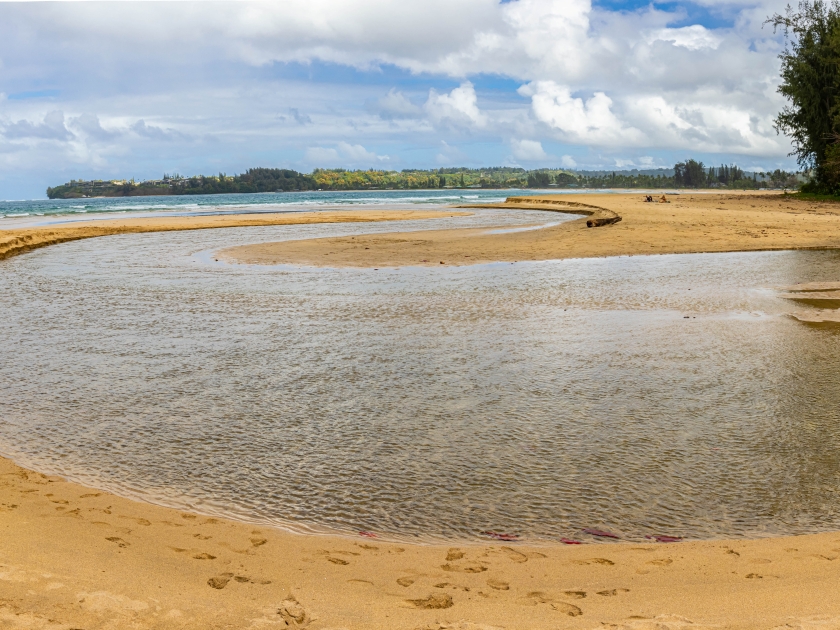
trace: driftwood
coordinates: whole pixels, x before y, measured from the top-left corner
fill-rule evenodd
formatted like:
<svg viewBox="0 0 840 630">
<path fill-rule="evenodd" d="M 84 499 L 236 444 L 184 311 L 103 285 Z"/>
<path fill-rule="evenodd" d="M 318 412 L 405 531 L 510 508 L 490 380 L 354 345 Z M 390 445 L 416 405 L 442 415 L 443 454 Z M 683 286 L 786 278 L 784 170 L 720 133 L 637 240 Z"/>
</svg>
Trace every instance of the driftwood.
<svg viewBox="0 0 840 630">
<path fill-rule="evenodd" d="M 622 217 L 611 211 L 606 211 L 602 210 L 593 214 L 586 222 L 587 227 L 592 228 L 616 223 L 622 220 Z"/>
<path fill-rule="evenodd" d="M 459 208 L 505 208 L 538 209 L 567 213 L 587 215 L 589 217 L 586 222 L 587 227 L 599 227 L 616 223 L 622 220 L 621 216 L 610 210 L 601 207 L 568 200 L 568 196 L 558 196 L 550 197 L 508 197 L 504 203 L 472 204 L 455 206 Z"/>
</svg>

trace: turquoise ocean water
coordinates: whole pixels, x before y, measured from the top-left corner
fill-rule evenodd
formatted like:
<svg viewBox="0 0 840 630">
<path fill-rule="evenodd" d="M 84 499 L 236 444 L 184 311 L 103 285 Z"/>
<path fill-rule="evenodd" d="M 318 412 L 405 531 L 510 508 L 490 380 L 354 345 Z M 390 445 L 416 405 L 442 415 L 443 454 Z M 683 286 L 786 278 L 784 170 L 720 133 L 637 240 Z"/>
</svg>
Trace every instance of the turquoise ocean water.
<svg viewBox="0 0 840 630">
<path fill-rule="evenodd" d="M 387 206 L 419 206 L 503 201 L 508 196 L 528 194 L 537 191 L 519 190 L 422 190 L 410 191 L 397 190 L 393 191 L 312 191 L 304 192 L 141 197 L 0 201 L 0 229 L 4 220 L 25 218 L 76 217 L 80 215 L 109 215 L 117 213 L 147 214 L 174 213 L 181 215 L 255 212 L 304 211 L 328 207 Z"/>
</svg>

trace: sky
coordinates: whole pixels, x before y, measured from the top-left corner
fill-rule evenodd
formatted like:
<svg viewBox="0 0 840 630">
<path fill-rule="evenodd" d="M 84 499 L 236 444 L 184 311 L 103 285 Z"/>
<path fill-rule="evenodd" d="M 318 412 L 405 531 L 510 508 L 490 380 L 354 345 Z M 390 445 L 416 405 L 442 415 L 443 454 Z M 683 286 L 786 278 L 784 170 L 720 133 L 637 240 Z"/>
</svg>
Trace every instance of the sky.
<svg viewBox="0 0 840 630">
<path fill-rule="evenodd" d="M 775 133 L 773 119 L 786 102 L 777 92 L 783 38 L 763 21 L 786 6 L 784 0 L 706 0 L 662 3 L 624 0 L 297 0 L 256 2 L 246 0 L 181 2 L 0 2 L 0 199 L 45 198 L 45 189 L 72 179 L 159 178 L 165 173 L 195 174 L 240 173 L 251 167 L 381 169 L 501 166 L 607 169 L 668 167 L 689 157 L 711 164 L 734 163 L 748 170 L 796 169 L 788 137 Z"/>
</svg>

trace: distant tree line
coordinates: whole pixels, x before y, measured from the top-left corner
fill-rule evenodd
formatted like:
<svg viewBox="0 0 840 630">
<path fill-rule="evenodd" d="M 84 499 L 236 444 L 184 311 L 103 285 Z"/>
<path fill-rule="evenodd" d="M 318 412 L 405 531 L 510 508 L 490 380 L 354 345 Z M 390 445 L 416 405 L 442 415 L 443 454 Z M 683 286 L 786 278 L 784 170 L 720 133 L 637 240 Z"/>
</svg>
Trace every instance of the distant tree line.
<svg viewBox="0 0 840 630">
<path fill-rule="evenodd" d="M 221 172 L 217 177 L 197 176 L 179 180 L 172 187 L 179 190 L 176 194 L 200 194 L 281 192 L 313 190 L 317 186 L 313 178 L 295 171 L 286 169 L 258 168 L 253 168 L 240 175 L 228 176 Z"/>
<path fill-rule="evenodd" d="M 713 166 L 706 168 L 704 164 L 692 159 L 674 165 L 674 188 L 719 188 L 742 189 L 774 188 L 795 189 L 799 187 L 801 183 L 797 174 L 784 171 L 778 169 L 768 174 L 751 173 L 746 172 L 736 165 L 722 165 L 717 168 Z"/>
<path fill-rule="evenodd" d="M 524 189 L 568 188 L 599 189 L 608 188 L 633 189 L 714 188 L 795 188 L 799 182 L 796 174 L 779 171 L 769 174 L 746 173 L 735 164 L 708 168 L 701 162 L 691 159 L 675 164 L 674 169 L 662 169 L 658 172 L 575 172 L 562 169 L 539 169 L 527 171 L 518 167 L 496 167 L 480 169 L 460 168 L 446 168 L 428 170 L 408 169 L 401 171 L 326 169 L 316 169 L 310 175 L 287 169 L 253 168 L 240 175 L 227 175 L 182 177 L 176 174 L 165 174 L 163 179 L 138 182 L 133 180 L 93 181 L 76 180 L 47 190 L 48 198 L 109 197 L 130 196 L 284 192 L 325 190 L 330 191 L 450 189 Z"/>
</svg>

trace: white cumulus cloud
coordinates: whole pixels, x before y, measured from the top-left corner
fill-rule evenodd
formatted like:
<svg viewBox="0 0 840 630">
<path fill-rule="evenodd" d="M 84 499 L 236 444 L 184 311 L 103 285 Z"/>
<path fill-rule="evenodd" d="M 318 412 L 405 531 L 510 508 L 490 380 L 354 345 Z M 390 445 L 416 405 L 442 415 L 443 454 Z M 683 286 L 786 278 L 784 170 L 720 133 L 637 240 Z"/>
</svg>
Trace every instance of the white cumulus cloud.
<svg viewBox="0 0 840 630">
<path fill-rule="evenodd" d="M 573 97 L 569 88 L 551 81 L 540 81 L 524 85 L 519 91 L 521 95 L 531 97 L 533 114 L 538 120 L 557 132 L 565 140 L 573 143 L 597 146 L 634 144 L 643 138 L 640 131 L 623 123 L 612 111 L 613 101 L 603 92 L 596 92 L 589 98 Z"/>
<path fill-rule="evenodd" d="M 306 150 L 305 161 L 317 166 L 334 166 L 351 165 L 367 167 L 374 166 L 378 163 L 386 162 L 390 159 L 388 155 L 378 155 L 359 144 L 352 144 L 342 141 L 334 147 L 311 147 Z"/>
<path fill-rule="evenodd" d="M 472 83 L 464 82 L 459 87 L 454 89 L 447 94 L 440 94 L 434 89 L 430 90 L 429 96 L 424 108 L 430 120 L 437 124 L 446 123 L 470 127 L 482 127 L 487 123 L 487 118 L 477 106 L 477 95 Z"/>
<path fill-rule="evenodd" d="M 518 160 L 529 161 L 546 160 L 549 156 L 544 150 L 540 141 L 530 140 L 525 139 L 519 140 L 514 139 L 511 143 L 513 156 Z"/>
<path fill-rule="evenodd" d="M 704 27 L 700 25 L 692 25 L 680 28 L 665 28 L 656 30 L 649 33 L 645 36 L 645 42 L 650 43 L 658 41 L 669 42 L 676 46 L 682 47 L 692 51 L 701 50 L 705 48 L 712 49 L 716 49 L 722 43 L 722 38 L 714 34 Z"/>
</svg>

